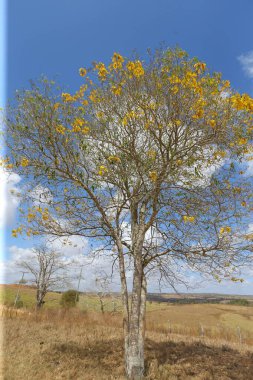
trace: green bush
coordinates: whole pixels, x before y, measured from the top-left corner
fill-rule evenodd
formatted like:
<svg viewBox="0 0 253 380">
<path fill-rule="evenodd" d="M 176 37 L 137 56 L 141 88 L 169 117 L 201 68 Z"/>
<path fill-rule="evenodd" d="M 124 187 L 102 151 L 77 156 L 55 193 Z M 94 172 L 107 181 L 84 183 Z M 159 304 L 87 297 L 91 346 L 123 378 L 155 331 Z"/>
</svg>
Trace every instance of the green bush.
<svg viewBox="0 0 253 380">
<path fill-rule="evenodd" d="M 249 306 L 249 301 L 245 299 L 233 299 L 235 300 L 230 300 L 229 304 L 232 305 L 247 306 Z"/>
<path fill-rule="evenodd" d="M 62 294 L 60 301 L 60 305 L 64 307 L 75 307 L 77 302 L 79 301 L 79 295 L 78 291 L 70 289 Z"/>
<path fill-rule="evenodd" d="M 16 302 L 16 304 L 14 301 L 13 306 L 15 306 L 17 308 L 23 308 L 24 304 L 23 306 L 23 301 L 20 299 L 19 298 Z"/>
</svg>

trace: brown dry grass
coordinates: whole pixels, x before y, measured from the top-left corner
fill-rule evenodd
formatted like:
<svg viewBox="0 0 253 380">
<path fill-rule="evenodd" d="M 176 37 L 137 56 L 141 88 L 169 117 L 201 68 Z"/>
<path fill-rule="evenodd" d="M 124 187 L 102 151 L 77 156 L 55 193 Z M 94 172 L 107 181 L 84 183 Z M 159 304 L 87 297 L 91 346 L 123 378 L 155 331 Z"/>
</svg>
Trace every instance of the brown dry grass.
<svg viewBox="0 0 253 380">
<path fill-rule="evenodd" d="M 124 379 L 123 344 L 121 322 L 121 315 L 108 313 L 104 315 L 95 312 L 86 313 L 76 309 L 72 310 L 46 310 L 39 313 L 18 313 L 4 309 L 3 327 L 4 339 L 3 345 L 4 355 L 2 380 L 42 380 L 56 380 L 60 379 L 69 380 L 100 380 Z M 146 348 L 146 369 L 145 378 L 151 380 L 209 380 L 213 379 L 222 380 L 253 380 L 253 347 L 216 338 L 185 336 L 162 330 L 154 325 L 154 320 L 159 321 L 159 316 L 148 312 Z"/>
</svg>

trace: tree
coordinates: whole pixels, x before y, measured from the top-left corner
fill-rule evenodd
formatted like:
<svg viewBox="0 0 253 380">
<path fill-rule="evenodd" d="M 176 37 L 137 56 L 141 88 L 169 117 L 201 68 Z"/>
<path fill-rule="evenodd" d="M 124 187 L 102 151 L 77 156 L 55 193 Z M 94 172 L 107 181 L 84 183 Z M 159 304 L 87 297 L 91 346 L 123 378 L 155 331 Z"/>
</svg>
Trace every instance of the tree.
<svg viewBox="0 0 253 380">
<path fill-rule="evenodd" d="M 115 52 L 110 64 L 95 63 L 91 69 L 79 69 L 83 82 L 79 90 L 72 95 L 65 92 L 58 96 L 53 84 L 45 80 L 40 84 L 32 84 L 32 88 L 18 94 L 18 106 L 8 113 L 7 128 L 7 144 L 11 155 L 5 159 L 5 166 L 22 174 L 30 184 L 31 189 L 26 191 L 27 206 L 23 207 L 24 222 L 13 233 L 25 232 L 29 235 L 48 234 L 59 236 L 78 235 L 96 239 L 115 255 L 119 267 L 123 308 L 125 363 L 127 378 L 140 379 L 144 370 L 145 306 L 147 293 L 146 277 L 153 270 L 159 270 L 164 278 L 170 280 L 175 268 L 186 265 L 215 277 L 219 281 L 224 277 L 241 282 L 234 270 L 245 264 L 250 257 L 252 248 L 252 235 L 247 234 L 252 198 L 250 183 L 243 174 L 243 156 L 249 155 L 253 129 L 252 124 L 253 99 L 247 94 L 240 95 L 231 88 L 229 81 L 222 79 L 220 74 L 209 72 L 204 63 L 190 57 L 180 49 L 152 52 L 146 64 L 137 57 L 128 60 Z M 133 267 L 132 288 L 128 289 L 125 268 L 130 260 Z M 40 190 L 41 197 L 39 206 L 34 205 L 34 189 Z"/>
<path fill-rule="evenodd" d="M 110 290 L 111 280 L 108 275 L 104 270 L 98 272 L 95 281 L 96 294 L 97 294 L 100 304 L 100 309 L 103 315 L 104 313 L 106 304 L 110 301 L 112 305 L 112 311 L 115 312 L 116 310 L 116 300 L 113 294 Z"/>
<path fill-rule="evenodd" d="M 45 297 L 48 291 L 54 289 L 58 286 L 63 286 L 64 283 L 66 283 L 66 270 L 69 265 L 69 263 L 63 261 L 59 253 L 52 249 L 49 249 L 46 245 L 42 245 L 42 246 L 32 249 L 32 255 L 28 258 L 24 260 L 17 262 L 18 266 L 24 269 L 28 272 L 33 276 L 33 282 L 36 286 L 36 306 L 38 310 L 43 306 Z"/>
</svg>

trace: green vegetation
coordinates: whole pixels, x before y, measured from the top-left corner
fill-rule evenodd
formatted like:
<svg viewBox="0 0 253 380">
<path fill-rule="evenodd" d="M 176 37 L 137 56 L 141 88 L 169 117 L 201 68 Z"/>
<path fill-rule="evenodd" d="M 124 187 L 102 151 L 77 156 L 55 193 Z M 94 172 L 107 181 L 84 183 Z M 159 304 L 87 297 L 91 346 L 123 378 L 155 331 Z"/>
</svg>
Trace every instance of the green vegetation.
<svg viewBox="0 0 253 380">
<path fill-rule="evenodd" d="M 70 307 L 75 307 L 77 302 L 79 301 L 79 292 L 75 290 L 71 289 L 63 293 L 60 300 L 60 304 L 61 306 L 69 308 Z"/>
<path fill-rule="evenodd" d="M 229 303 L 231 305 L 246 306 L 250 306 L 250 304 L 248 300 L 244 299 L 232 299 L 234 300 L 230 300 Z"/>
</svg>

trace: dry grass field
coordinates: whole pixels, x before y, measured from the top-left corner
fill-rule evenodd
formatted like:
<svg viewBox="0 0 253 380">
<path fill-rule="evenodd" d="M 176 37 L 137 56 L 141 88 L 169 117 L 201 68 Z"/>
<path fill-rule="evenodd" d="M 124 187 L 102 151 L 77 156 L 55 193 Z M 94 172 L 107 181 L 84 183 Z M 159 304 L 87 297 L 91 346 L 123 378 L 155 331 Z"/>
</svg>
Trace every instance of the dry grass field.
<svg viewBox="0 0 253 380">
<path fill-rule="evenodd" d="M 68 380 L 100 380 L 124 379 L 123 347 L 121 313 L 108 311 L 103 315 L 96 306 L 96 296 L 89 295 L 80 299 L 79 308 L 65 310 L 58 307 L 48 307 L 37 313 L 30 308 L 17 310 L 2 305 L 1 314 L 3 339 L 2 346 L 2 379 L 7 380 L 55 380 L 61 379 Z M 146 370 L 145 378 L 151 380 L 214 380 L 253 380 L 253 308 L 219 304 L 169 305 L 148 302 L 147 307 Z M 60 296 L 52 293 L 48 299 Z M 90 311 L 84 310 L 88 306 Z M 33 290 L 27 289 L 32 294 Z"/>
</svg>

